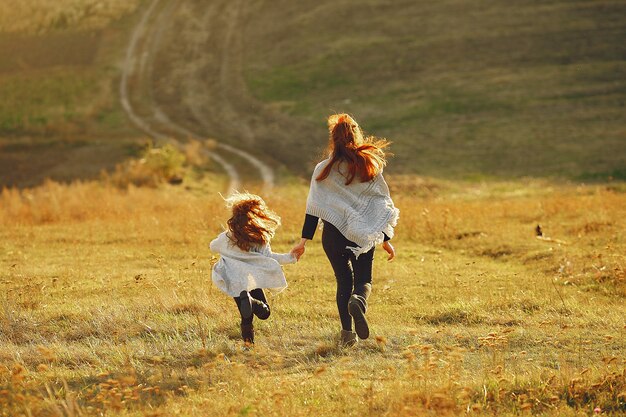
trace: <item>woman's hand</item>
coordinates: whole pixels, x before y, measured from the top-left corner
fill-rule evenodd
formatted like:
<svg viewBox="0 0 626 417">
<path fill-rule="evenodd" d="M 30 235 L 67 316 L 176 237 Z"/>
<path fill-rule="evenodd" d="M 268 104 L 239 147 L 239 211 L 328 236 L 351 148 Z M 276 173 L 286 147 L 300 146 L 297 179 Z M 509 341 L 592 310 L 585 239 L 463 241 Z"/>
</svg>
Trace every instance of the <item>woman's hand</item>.
<svg viewBox="0 0 626 417">
<path fill-rule="evenodd" d="M 385 241 L 382 246 L 385 251 L 389 254 L 388 259 L 389 262 L 395 258 L 395 250 L 393 246 L 391 245 L 389 241 Z"/>
<path fill-rule="evenodd" d="M 290 252 L 291 253 L 295 256 L 298 261 L 303 254 L 304 254 L 305 250 L 305 246 L 308 239 L 304 238 L 302 238 L 300 242 L 294 246 Z"/>
</svg>

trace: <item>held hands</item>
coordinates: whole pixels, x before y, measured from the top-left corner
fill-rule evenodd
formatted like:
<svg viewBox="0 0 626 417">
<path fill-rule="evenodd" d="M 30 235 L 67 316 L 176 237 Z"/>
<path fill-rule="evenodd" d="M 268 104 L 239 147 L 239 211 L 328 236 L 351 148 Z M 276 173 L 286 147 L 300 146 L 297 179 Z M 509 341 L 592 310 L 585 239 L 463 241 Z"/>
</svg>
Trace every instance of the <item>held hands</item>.
<svg viewBox="0 0 626 417">
<path fill-rule="evenodd" d="M 302 238 L 300 242 L 294 246 L 290 252 L 295 256 L 298 261 L 305 252 L 305 246 L 308 239 Z M 388 261 L 394 260 L 395 256 L 395 249 L 388 240 L 382 244 L 383 249 L 388 253 Z"/>
<path fill-rule="evenodd" d="M 291 253 L 295 256 L 298 261 L 299 261 L 300 257 L 304 254 L 305 250 L 305 245 L 307 241 L 307 239 L 306 238 L 302 238 L 300 242 L 294 246 L 290 252 Z"/>
<path fill-rule="evenodd" d="M 388 253 L 388 261 L 390 261 L 394 259 L 395 257 L 395 250 L 394 248 L 389 241 L 387 241 L 382 244 L 383 249 Z"/>
</svg>

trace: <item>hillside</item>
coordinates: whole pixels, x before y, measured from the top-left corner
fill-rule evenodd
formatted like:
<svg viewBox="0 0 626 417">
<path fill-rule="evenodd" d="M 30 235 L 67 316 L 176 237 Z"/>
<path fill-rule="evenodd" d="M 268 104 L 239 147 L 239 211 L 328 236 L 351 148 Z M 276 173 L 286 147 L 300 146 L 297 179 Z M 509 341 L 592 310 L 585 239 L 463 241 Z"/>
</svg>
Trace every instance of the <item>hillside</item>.
<svg viewBox="0 0 626 417">
<path fill-rule="evenodd" d="M 389 167 L 389 172 L 474 180 L 527 176 L 561 178 L 579 181 L 619 179 L 626 177 L 626 82 L 624 4 L 617 1 L 492 2 L 475 4 L 454 0 L 439 2 L 401 2 L 391 7 L 385 2 L 348 0 L 313 2 L 262 1 L 249 5 L 219 0 L 180 2 L 161 0 L 140 5 L 109 0 L 95 20 L 88 1 L 72 15 L 53 8 L 49 17 L 16 18 L 0 35 L 0 93 L 7 98 L 0 106 L 0 176 L 5 184 L 36 184 L 47 176 L 62 179 L 90 176 L 137 152 L 138 147 L 149 135 L 132 124 L 119 103 L 119 79 L 129 38 L 142 19 L 146 20 L 138 52 L 144 53 L 142 70 L 130 79 L 130 100 L 139 116 L 162 136 L 211 138 L 250 152 L 280 172 L 306 176 L 326 143 L 325 116 L 334 111 L 352 112 L 369 133 L 390 138 L 395 157 Z M 240 174 L 254 179 L 244 158 L 228 155 Z M 151 4 L 152 15 L 144 15 Z"/>
<path fill-rule="evenodd" d="M 460 178 L 543 176 L 587 179 L 626 178 L 626 24 L 626 5 L 621 1 L 467 2 L 462 0 L 397 2 L 342 0 L 338 1 L 264 1 L 246 9 L 242 18 L 245 77 L 255 97 L 307 124 L 307 131 L 286 131 L 280 139 L 308 149 L 324 139 L 323 117 L 334 110 L 353 113 L 368 132 L 392 139 L 396 156 L 390 171 Z"/>
<path fill-rule="evenodd" d="M 0 114 L 0 186 L 30 186 L 39 184 L 46 178 L 65 180 L 97 177 L 102 169 L 111 169 L 119 162 L 135 154 L 144 140 L 130 124 L 120 105 L 118 96 L 119 62 L 127 43 L 128 30 L 134 23 L 132 12 L 137 9 L 138 1 L 108 0 L 104 2 L 84 1 L 46 2 L 31 0 L 25 2 L 0 2 Z"/>
</svg>

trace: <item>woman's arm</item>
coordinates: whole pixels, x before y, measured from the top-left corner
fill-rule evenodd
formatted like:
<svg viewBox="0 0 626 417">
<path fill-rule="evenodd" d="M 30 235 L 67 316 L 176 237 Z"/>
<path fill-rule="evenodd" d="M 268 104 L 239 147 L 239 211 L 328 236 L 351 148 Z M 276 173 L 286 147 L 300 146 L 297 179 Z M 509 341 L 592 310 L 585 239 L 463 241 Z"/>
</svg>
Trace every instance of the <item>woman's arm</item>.
<svg viewBox="0 0 626 417">
<path fill-rule="evenodd" d="M 388 253 L 388 261 L 390 261 L 394 259 L 395 257 L 395 250 L 394 248 L 389 241 L 390 240 L 386 240 L 382 245 L 383 249 Z"/>
<path fill-rule="evenodd" d="M 315 234 L 319 221 L 319 217 L 314 216 L 306 213 L 305 219 L 302 230 L 301 237 L 310 240 L 312 240 Z"/>
</svg>

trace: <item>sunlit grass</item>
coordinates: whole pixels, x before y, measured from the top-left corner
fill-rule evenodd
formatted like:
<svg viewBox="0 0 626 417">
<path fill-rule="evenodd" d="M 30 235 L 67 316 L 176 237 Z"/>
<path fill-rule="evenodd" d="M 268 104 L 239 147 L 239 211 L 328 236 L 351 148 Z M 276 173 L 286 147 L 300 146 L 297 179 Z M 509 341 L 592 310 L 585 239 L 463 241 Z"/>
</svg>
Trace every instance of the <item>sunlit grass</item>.
<svg viewBox="0 0 626 417">
<path fill-rule="evenodd" d="M 257 322 L 257 345 L 251 350 L 242 349 L 235 303 L 211 285 L 208 243 L 220 230 L 228 215 L 220 196 L 205 190 L 224 188 L 223 180 L 209 177 L 193 192 L 174 186 L 122 190 L 102 183 L 46 184 L 35 189 L 4 191 L 0 199 L 1 268 L 0 401 L 4 415 L 99 415 L 103 412 L 124 415 L 322 415 L 509 414 L 576 415 L 598 407 L 606 413 L 624 413 L 625 250 L 624 229 L 626 198 L 620 186 L 575 187 L 571 185 L 527 182 L 472 186 L 410 177 L 388 178 L 402 215 L 395 243 L 399 256 L 389 264 L 380 253 L 376 258 L 370 314 L 372 338 L 347 351 L 336 346 L 339 323 L 334 304 L 334 279 L 317 237 L 299 264 L 285 267 L 290 288 L 269 300 L 274 312 L 268 322 Z M 296 184 L 278 187 L 266 200 L 284 219 L 272 248 L 287 252 L 299 236 L 307 187 Z M 537 223 L 542 227 L 544 239 L 534 237 Z"/>
<path fill-rule="evenodd" d="M 140 1 L 136 0 L 57 0 L 53 1 L 45 0 L 26 0 L 17 2 L 0 2 L 0 28 L 5 32 L 44 33 L 53 30 L 60 30 L 68 28 L 86 30 L 101 29 L 122 16 L 135 10 Z"/>
</svg>

